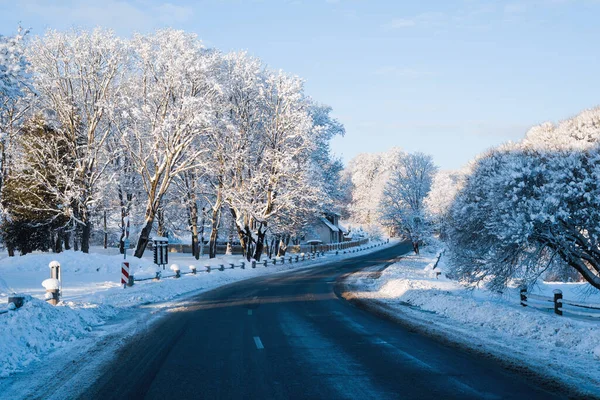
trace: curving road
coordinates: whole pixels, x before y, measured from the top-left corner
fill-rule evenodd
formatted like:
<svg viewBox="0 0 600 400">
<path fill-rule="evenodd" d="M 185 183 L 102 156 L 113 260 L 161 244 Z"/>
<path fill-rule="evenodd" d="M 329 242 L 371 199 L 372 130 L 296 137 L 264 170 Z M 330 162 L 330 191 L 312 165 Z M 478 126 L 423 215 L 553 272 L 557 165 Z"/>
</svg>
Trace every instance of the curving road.
<svg viewBox="0 0 600 400">
<path fill-rule="evenodd" d="M 112 366 L 104 371 L 82 398 L 217 399 L 336 399 L 340 398 L 363 399 L 459 399 L 506 398 L 549 399 L 557 397 L 515 373 L 505 369 L 493 361 L 438 342 L 431 338 L 357 308 L 335 295 L 334 284 L 344 274 L 366 267 L 384 263 L 411 250 L 409 245 L 402 244 L 354 259 L 332 263 L 318 268 L 300 270 L 242 281 L 196 296 L 185 309 L 168 315 L 150 331 L 139 337 L 118 355 Z"/>
</svg>

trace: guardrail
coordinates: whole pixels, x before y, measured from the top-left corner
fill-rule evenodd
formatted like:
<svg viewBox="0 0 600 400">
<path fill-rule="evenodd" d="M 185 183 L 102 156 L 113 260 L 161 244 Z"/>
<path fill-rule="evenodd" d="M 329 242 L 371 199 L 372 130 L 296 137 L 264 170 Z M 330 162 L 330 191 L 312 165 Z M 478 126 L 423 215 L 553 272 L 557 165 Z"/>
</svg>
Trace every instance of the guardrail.
<svg viewBox="0 0 600 400">
<path fill-rule="evenodd" d="M 268 267 L 270 265 L 297 263 L 317 259 L 326 255 L 325 248 L 329 249 L 337 255 L 341 253 L 345 254 L 356 253 L 382 246 L 390 241 L 375 243 L 368 246 L 360 247 L 356 247 L 366 243 L 364 239 L 356 242 L 347 242 L 338 246 L 323 247 L 323 250 L 309 253 L 293 254 L 286 255 L 285 257 L 278 257 L 270 259 L 265 259 L 260 262 L 253 260 L 247 264 L 247 260 L 242 260 L 237 263 L 222 263 L 217 266 L 211 265 L 205 265 L 204 270 L 200 269 L 193 265 L 189 267 L 190 271 L 186 272 L 180 271 L 178 266 L 172 269 L 173 275 L 162 276 L 162 271 L 158 271 L 154 277 L 136 278 L 134 274 L 129 274 L 130 281 L 128 285 L 132 285 L 135 282 L 154 280 L 158 280 L 162 278 L 179 278 L 183 275 L 194 275 L 202 272 L 209 273 L 214 270 L 224 271 L 226 269 L 232 269 L 239 268 L 244 269 L 248 267 L 253 268 L 260 266 Z M 9 303 L 15 302 L 15 306 L 12 309 L 17 309 L 23 304 L 9 296 Z M 11 309 L 10 306 L 9 309 L 0 309 L 0 315 L 8 313 Z"/>
<path fill-rule="evenodd" d="M 527 293 L 527 289 L 521 289 L 520 294 L 520 304 L 525 307 L 530 307 L 545 310 L 553 310 L 556 315 L 570 315 L 582 317 L 596 318 L 600 318 L 600 304 L 577 302 L 569 300 L 563 299 L 563 294 L 561 290 L 557 289 L 553 291 L 553 297 L 544 296 Z M 579 308 L 588 310 L 592 310 L 591 312 L 579 311 Z"/>
<path fill-rule="evenodd" d="M 318 251 L 314 252 L 288 255 L 260 261 L 253 260 L 249 262 L 243 260 L 238 263 L 223 263 L 216 265 L 205 264 L 204 269 L 199 269 L 191 264 L 189 272 L 174 271 L 175 273 L 171 275 L 163 275 L 161 271 L 157 271 L 155 277 L 136 278 L 134 274 L 131 275 L 134 282 L 139 282 L 153 280 L 158 280 L 168 278 L 179 278 L 183 275 L 195 275 L 199 273 L 209 273 L 214 270 L 221 271 L 238 268 L 245 269 L 246 267 L 255 268 L 259 266 L 267 267 L 271 265 L 299 263 L 301 262 L 315 260 L 326 255 L 326 251 Z M 334 245 L 325 248 L 329 248 L 332 253 L 335 251 L 335 255 L 356 253 L 382 246 L 390 241 L 384 241 L 363 247 L 358 247 L 368 242 L 364 240 L 354 242 L 348 242 L 338 246 Z"/>
<path fill-rule="evenodd" d="M 347 241 L 338 243 L 326 244 L 318 244 L 312 245 L 308 244 L 296 245 L 291 244 L 287 246 L 287 253 L 298 253 L 316 251 L 324 251 L 343 250 L 355 246 L 360 246 L 365 244 L 370 240 L 367 238 L 357 240 Z M 169 246 L 169 251 L 187 254 L 192 254 L 192 247 L 190 244 L 172 243 Z M 233 255 L 243 255 L 242 248 L 239 244 L 234 244 L 229 248 Z M 220 255 L 225 255 L 228 248 L 225 244 L 218 244 L 216 247 L 216 253 Z"/>
</svg>

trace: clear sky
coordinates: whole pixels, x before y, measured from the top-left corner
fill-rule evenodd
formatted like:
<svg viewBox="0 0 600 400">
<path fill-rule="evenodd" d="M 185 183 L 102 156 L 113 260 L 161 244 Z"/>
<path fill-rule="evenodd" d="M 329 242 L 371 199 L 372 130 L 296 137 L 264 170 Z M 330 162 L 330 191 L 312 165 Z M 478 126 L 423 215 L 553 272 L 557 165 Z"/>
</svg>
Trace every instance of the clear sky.
<svg viewBox="0 0 600 400">
<path fill-rule="evenodd" d="M 346 161 L 361 152 L 383 151 L 393 146 L 430 153 L 442 168 L 457 168 L 485 149 L 508 140 L 520 140 L 529 126 L 548 120 L 561 120 L 600 103 L 600 22 L 600 0 L 535 0 L 513 1 L 476 0 L 385 1 L 381 0 L 207 0 L 203 1 L 121 0 L 0 0 L 0 34 L 12 34 L 19 22 L 37 35 L 48 29 L 108 27 L 125 37 L 136 31 L 145 32 L 168 26 L 195 32 L 207 45 L 224 50 L 244 50 L 263 59 L 268 65 L 304 77 L 308 95 L 333 107 L 335 116 L 346 125 L 347 135 L 334 141 L 334 151 Z"/>
</svg>

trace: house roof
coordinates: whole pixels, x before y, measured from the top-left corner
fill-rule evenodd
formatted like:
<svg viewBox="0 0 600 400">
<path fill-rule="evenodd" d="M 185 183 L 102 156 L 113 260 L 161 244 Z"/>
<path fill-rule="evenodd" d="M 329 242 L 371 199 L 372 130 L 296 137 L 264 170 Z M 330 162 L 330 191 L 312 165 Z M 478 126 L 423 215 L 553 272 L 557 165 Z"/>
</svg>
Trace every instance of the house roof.
<svg viewBox="0 0 600 400">
<path fill-rule="evenodd" d="M 323 222 L 328 228 L 334 232 L 339 232 L 339 228 L 331 223 L 330 221 L 325 218 L 321 217 L 320 218 L 321 222 Z"/>
</svg>

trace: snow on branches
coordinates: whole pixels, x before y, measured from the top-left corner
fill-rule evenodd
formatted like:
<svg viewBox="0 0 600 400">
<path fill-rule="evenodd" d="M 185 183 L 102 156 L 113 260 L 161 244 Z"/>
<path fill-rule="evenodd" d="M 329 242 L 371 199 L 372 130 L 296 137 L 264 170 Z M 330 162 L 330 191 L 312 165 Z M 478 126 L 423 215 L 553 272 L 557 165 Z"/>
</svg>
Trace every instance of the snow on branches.
<svg viewBox="0 0 600 400">
<path fill-rule="evenodd" d="M 598 144 L 600 129 L 598 109 L 586 111 L 555 126 L 547 123 L 531 129 L 522 143 L 504 145 L 488 152 L 476 160 L 449 210 L 449 242 L 454 254 L 457 276 L 473 283 L 482 282 L 498 290 L 514 280 L 528 286 L 549 269 L 571 267 L 593 286 L 600 288 L 600 152 Z"/>
<path fill-rule="evenodd" d="M 139 235 L 135 256 L 141 257 L 158 220 L 160 232 L 180 224 L 192 234 L 194 253 L 198 257 L 199 237 L 204 233 L 204 219 L 211 219 L 210 254 L 214 257 L 222 213 L 229 215 L 247 257 L 260 257 L 266 234 L 299 238 L 310 221 L 335 207 L 341 196 L 338 181 L 342 164 L 331 155 L 328 144 L 332 137 L 344 132 L 343 126 L 330 115 L 331 108 L 316 103 L 304 93 L 304 82 L 297 77 L 268 69 L 260 60 L 241 53 L 223 54 L 216 50 L 205 48 L 195 35 L 169 29 L 125 40 L 102 28 L 91 31 L 74 30 L 66 32 L 49 31 L 42 37 L 34 38 L 25 51 L 32 79 L 32 89 L 25 121 L 19 121 L 21 135 L 10 155 L 17 161 L 11 169 L 10 200 L 2 198 L 2 204 L 11 204 L 12 216 L 30 227 L 44 226 L 51 233 L 53 246 L 59 249 L 70 240 L 69 235 L 87 251 L 94 221 L 102 221 L 105 247 L 108 242 L 109 224 L 119 223 L 121 247 L 130 229 Z M 18 69 L 1 58 L 0 74 L 9 71 L 15 77 Z M 10 96 L 18 94 L 16 79 L 3 78 L 6 86 L 11 83 Z M 43 215 L 32 224 L 31 215 Z M 170 224 L 164 217 L 173 213 Z"/>
</svg>

